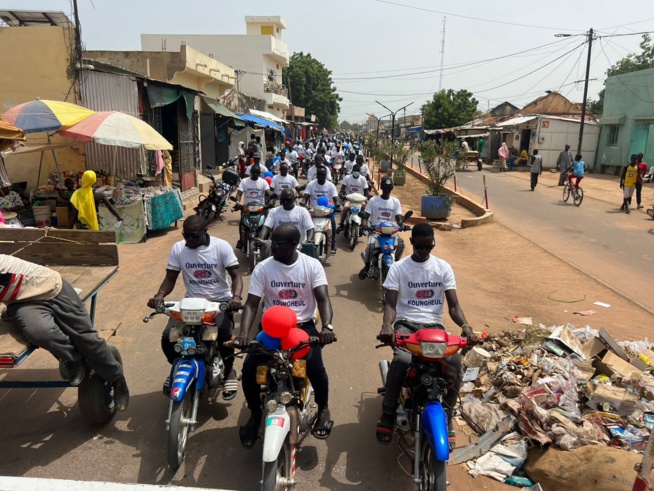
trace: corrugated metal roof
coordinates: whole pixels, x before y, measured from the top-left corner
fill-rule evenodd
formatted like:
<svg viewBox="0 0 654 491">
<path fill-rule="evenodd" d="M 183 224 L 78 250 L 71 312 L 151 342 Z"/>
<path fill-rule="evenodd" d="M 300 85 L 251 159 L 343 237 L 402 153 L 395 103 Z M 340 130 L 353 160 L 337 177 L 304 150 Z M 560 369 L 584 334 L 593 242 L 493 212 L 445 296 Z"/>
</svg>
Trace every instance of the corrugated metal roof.
<svg viewBox="0 0 654 491">
<path fill-rule="evenodd" d="M 537 118 L 539 116 L 523 116 L 514 118 L 498 123 L 497 122 L 497 126 L 503 127 L 504 126 L 509 126 L 522 124 L 528 122 Z"/>
</svg>

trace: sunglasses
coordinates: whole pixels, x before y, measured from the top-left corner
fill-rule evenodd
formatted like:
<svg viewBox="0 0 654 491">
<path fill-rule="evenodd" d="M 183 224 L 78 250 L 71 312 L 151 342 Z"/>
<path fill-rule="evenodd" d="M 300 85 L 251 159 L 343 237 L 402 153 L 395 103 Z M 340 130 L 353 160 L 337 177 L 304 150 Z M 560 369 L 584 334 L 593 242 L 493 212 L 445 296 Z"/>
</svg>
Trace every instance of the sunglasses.
<svg viewBox="0 0 654 491">
<path fill-rule="evenodd" d="M 435 244 L 430 244 L 432 245 L 413 245 L 414 250 L 423 251 L 427 251 L 432 250 L 435 246 Z"/>
<path fill-rule="evenodd" d="M 275 248 L 277 248 L 284 245 L 295 244 L 295 241 L 289 240 L 285 240 L 287 241 L 271 241 L 272 246 Z"/>
<path fill-rule="evenodd" d="M 203 236 L 203 233 L 197 232 L 195 233 L 182 233 L 183 237 L 186 239 L 197 239 Z"/>
</svg>

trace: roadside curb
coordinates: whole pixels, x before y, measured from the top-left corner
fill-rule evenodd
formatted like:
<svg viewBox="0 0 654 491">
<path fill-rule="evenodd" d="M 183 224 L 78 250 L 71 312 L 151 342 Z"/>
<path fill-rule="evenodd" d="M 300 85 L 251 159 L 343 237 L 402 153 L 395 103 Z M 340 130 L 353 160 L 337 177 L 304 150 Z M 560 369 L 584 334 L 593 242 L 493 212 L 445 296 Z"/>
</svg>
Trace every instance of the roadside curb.
<svg viewBox="0 0 654 491">
<path fill-rule="evenodd" d="M 474 218 L 465 218 L 461 220 L 461 228 L 468 228 L 474 226 L 478 226 L 483 224 L 490 223 L 494 220 L 492 211 L 479 205 L 467 197 L 448 187 L 446 187 L 446 192 L 455 198 L 456 203 L 471 211 L 478 216 Z M 429 179 L 421 173 L 410 167 L 405 166 L 405 170 L 413 176 L 425 184 L 429 184 Z M 450 224 L 444 224 L 448 230 L 451 226 Z M 441 228 L 437 226 L 434 228 Z"/>
</svg>

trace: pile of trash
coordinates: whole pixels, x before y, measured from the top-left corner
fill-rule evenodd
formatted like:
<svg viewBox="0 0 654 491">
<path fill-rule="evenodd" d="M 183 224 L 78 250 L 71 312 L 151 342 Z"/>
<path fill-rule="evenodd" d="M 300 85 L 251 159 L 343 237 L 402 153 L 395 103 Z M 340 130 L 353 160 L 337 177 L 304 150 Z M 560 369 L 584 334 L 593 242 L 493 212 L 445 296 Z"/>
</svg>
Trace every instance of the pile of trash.
<svg viewBox="0 0 654 491">
<path fill-rule="evenodd" d="M 460 392 L 461 401 L 460 416 L 479 436 L 477 443 L 456 450 L 451 454 L 450 464 L 467 462 L 472 476 L 484 475 L 518 485 L 532 485 L 520 470 L 527 458 L 529 446 L 551 446 L 569 451 L 588 445 L 608 445 L 642 453 L 654 426 L 654 351 L 647 340 L 635 342 L 618 342 L 605 329 L 579 328 L 568 324 L 563 326 L 528 326 L 523 332 L 505 332 L 490 336 L 464 356 L 464 382 Z"/>
</svg>

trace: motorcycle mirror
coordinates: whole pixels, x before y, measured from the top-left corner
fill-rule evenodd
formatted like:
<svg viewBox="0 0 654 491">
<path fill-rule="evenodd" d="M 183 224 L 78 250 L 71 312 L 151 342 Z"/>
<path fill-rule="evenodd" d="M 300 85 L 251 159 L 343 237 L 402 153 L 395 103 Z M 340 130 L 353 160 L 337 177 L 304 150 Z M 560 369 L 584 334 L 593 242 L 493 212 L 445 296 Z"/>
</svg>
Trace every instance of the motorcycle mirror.
<svg viewBox="0 0 654 491">
<path fill-rule="evenodd" d="M 413 211 L 410 210 L 406 212 L 404 216 L 404 221 L 408 220 L 412 215 L 413 217 Z"/>
<path fill-rule="evenodd" d="M 369 218 L 370 214 L 364 211 L 360 211 L 362 212 L 359 212 L 358 216 L 365 220 Z"/>
<path fill-rule="evenodd" d="M 230 196 L 229 199 L 230 201 L 237 202 L 237 200 L 235 196 Z"/>
<path fill-rule="evenodd" d="M 278 199 L 278 195 L 274 193 L 269 196 L 270 201 L 271 200 L 275 200 Z"/>
</svg>

